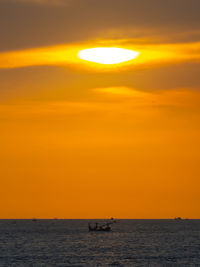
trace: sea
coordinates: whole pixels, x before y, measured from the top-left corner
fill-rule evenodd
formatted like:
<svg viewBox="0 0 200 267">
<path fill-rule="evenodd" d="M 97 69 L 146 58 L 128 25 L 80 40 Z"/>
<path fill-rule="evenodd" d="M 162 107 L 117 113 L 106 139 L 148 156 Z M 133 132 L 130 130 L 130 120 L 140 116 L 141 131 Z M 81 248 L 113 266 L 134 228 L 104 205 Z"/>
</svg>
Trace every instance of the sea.
<svg viewBox="0 0 200 267">
<path fill-rule="evenodd" d="M 78 220 L 52 219 L 50 220 L 0 220 L 0 266 L 3 267 L 19 267 L 23 266 L 40 267 L 57 266 L 68 267 L 125 266 L 130 267 L 139 266 L 150 266 L 154 267 L 161 266 L 178 266 L 183 267 L 196 266 L 200 266 L 200 220 L 117 220 L 117 223 L 113 225 L 112 232 L 88 232 L 88 222 L 105 221 L 103 220 Z"/>
</svg>

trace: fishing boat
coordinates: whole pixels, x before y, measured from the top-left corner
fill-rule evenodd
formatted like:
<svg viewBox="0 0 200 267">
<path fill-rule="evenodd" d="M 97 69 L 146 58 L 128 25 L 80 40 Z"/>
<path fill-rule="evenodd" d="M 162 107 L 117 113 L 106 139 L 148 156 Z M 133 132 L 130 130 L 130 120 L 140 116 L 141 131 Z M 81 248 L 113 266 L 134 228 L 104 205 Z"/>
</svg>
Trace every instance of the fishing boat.
<svg viewBox="0 0 200 267">
<path fill-rule="evenodd" d="M 174 220 L 179 221 L 184 220 L 180 217 L 175 217 Z"/>
<path fill-rule="evenodd" d="M 110 222 L 102 223 L 97 223 L 99 222 L 93 223 L 88 223 L 88 227 L 89 231 L 104 232 L 110 232 L 112 230 L 111 225 L 117 222 L 115 221 L 112 217 Z"/>
</svg>

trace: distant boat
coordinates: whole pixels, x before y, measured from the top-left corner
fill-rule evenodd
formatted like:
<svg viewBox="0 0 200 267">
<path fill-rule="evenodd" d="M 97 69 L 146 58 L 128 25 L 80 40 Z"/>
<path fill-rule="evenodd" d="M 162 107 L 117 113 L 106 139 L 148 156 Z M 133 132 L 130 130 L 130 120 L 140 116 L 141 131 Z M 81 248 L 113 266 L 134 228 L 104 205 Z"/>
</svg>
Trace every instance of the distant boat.
<svg viewBox="0 0 200 267">
<path fill-rule="evenodd" d="M 174 220 L 179 221 L 183 220 L 182 219 L 181 217 L 175 217 Z"/>
<path fill-rule="evenodd" d="M 96 222 L 97 223 L 88 223 L 88 227 L 89 231 L 104 232 L 110 232 L 112 230 L 111 225 L 117 222 L 115 221 L 112 217 L 110 222 L 102 223 L 104 224 L 100 223 Z"/>
</svg>

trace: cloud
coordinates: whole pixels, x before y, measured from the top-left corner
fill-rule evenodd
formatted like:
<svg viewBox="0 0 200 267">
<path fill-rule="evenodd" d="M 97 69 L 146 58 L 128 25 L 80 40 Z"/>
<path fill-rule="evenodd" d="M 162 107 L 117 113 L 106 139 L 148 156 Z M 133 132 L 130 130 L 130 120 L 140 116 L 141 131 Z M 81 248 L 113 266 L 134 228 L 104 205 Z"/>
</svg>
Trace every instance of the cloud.
<svg viewBox="0 0 200 267">
<path fill-rule="evenodd" d="M 181 111 L 183 115 L 187 115 L 187 112 L 195 114 L 199 117 L 200 115 L 200 93 L 198 89 L 196 90 L 190 88 L 169 90 L 164 90 L 157 92 L 143 92 L 137 89 L 125 87 L 113 86 L 114 87 L 109 87 L 94 89 L 92 90 L 94 93 L 90 99 L 66 101 L 26 101 L 22 100 L 3 103 L 0 106 L 0 122 L 6 121 L 9 117 L 14 118 L 20 117 L 28 119 L 42 116 L 51 118 L 53 117 L 57 119 L 57 116 L 77 116 L 86 117 L 90 114 L 112 114 L 112 117 L 117 117 L 117 114 L 125 114 L 132 119 L 134 114 L 139 114 L 138 111 L 148 116 L 150 111 L 164 111 L 171 112 L 166 114 L 167 115 L 175 116 L 174 109 Z M 106 115 L 103 119 L 109 119 Z M 157 114 L 162 116 L 162 112 Z"/>
<path fill-rule="evenodd" d="M 95 92 L 96 92 L 109 95 L 128 96 L 135 96 L 137 95 L 137 91 L 133 91 L 131 88 L 127 87 L 120 86 L 116 86 L 114 87 L 98 88 L 92 90 Z"/>
<path fill-rule="evenodd" d="M 103 96 L 105 101 L 106 98 L 117 103 L 119 103 L 119 99 L 128 106 L 127 102 L 132 106 L 134 103 L 134 107 L 141 107 L 145 106 L 158 107 L 188 107 L 192 108 L 197 107 L 199 108 L 200 102 L 200 93 L 198 88 L 195 90 L 191 88 L 184 88 L 169 90 L 156 91 L 152 92 L 143 91 L 131 87 L 119 86 L 115 86 L 111 87 L 94 88 L 91 92 L 97 93 L 99 97 Z"/>
<path fill-rule="evenodd" d="M 127 40 L 127 44 L 123 39 L 120 46 L 120 39 L 119 41 L 97 42 L 84 43 L 40 48 L 7 52 L 0 53 L 0 69 L 18 68 L 34 66 L 68 66 L 80 69 L 86 69 L 93 72 L 104 71 L 113 71 L 115 72 L 120 70 L 141 69 L 153 68 L 157 66 L 177 64 L 177 63 L 194 62 L 200 62 L 200 42 L 169 44 L 138 44 L 130 41 L 132 40 Z M 91 47 L 107 47 L 105 46 L 113 47 L 114 45 L 136 51 L 141 54 L 136 59 L 123 63 L 119 64 L 105 65 L 81 60 L 78 56 L 78 51 Z"/>
<path fill-rule="evenodd" d="M 54 5 L 52 6 L 68 5 L 71 0 L 6 0 L 6 1 L 4 0 L 0 0 L 0 2 L 9 2 L 7 1 L 27 4 L 45 5 L 49 5 L 48 6 Z"/>
<path fill-rule="evenodd" d="M 156 0 L 151 1 L 147 0 L 108 0 L 10 0 L 0 0 L 1 5 L 0 10 L 0 18 L 1 36 L 0 49 L 1 51 L 22 49 L 26 48 L 52 45 L 62 43 L 67 43 L 83 41 L 98 38 L 120 39 L 125 38 L 150 38 L 156 40 L 175 43 L 197 41 L 199 40 L 200 18 L 199 13 L 200 5 L 200 1 L 196 0 L 182 0 L 180 9 L 180 0 L 170 0 L 166 1 Z"/>
</svg>

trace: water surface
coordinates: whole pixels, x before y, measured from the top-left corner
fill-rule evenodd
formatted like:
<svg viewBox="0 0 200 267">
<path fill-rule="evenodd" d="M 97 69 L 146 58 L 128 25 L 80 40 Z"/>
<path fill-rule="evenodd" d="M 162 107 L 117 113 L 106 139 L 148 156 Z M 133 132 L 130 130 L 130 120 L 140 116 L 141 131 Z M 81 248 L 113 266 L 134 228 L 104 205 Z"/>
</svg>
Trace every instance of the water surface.
<svg viewBox="0 0 200 267">
<path fill-rule="evenodd" d="M 76 267 L 87 266 L 85 267 L 108 266 L 150 266 L 154 267 L 159 266 L 187 266 L 200 266 L 200 220 L 184 220 L 180 221 L 170 220 L 118 220 L 117 224 L 113 226 L 113 231 L 109 233 L 99 232 L 88 232 L 87 225 L 89 220 L 39 220 L 35 221 L 29 220 L 0 220 L 0 267 L 19 266 L 55 266 Z"/>
</svg>

